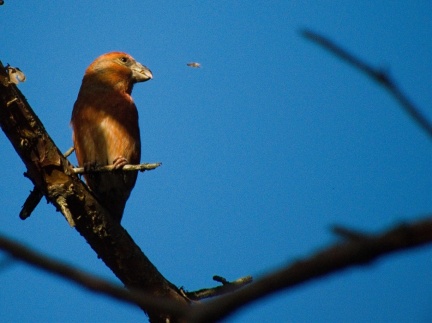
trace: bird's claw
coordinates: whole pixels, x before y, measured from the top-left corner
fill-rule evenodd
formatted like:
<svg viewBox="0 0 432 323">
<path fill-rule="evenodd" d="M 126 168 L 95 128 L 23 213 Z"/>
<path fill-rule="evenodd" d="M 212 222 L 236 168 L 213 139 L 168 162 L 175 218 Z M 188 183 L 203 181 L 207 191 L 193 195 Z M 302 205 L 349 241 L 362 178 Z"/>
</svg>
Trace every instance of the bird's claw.
<svg viewBox="0 0 432 323">
<path fill-rule="evenodd" d="M 128 165 L 128 161 L 125 157 L 121 156 L 117 156 L 113 161 L 114 169 L 119 169 L 123 168 L 127 163 Z"/>
<path fill-rule="evenodd" d="M 83 167 L 85 172 L 90 172 L 97 168 L 97 163 L 95 162 L 84 162 Z"/>
</svg>

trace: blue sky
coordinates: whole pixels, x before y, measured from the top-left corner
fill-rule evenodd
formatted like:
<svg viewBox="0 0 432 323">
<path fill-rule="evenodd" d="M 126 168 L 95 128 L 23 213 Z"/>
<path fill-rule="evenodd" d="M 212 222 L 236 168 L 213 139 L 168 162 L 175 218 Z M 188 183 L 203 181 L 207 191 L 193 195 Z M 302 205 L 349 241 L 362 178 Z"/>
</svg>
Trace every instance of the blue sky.
<svg viewBox="0 0 432 323">
<path fill-rule="evenodd" d="M 319 2 L 279 1 L 217 1 L 156 2 L 132 1 L 6 1 L 0 9 L 2 23 L 0 60 L 24 71 L 28 80 L 19 86 L 59 148 L 65 152 L 71 145 L 70 116 L 85 68 L 99 55 L 114 50 L 126 51 L 152 70 L 155 79 L 135 86 L 133 94 L 140 116 L 143 162 L 164 162 L 156 171 L 140 174 L 121 223 L 169 281 L 190 290 L 213 286 L 212 275 L 217 274 L 232 279 L 251 274 L 257 277 L 337 241 L 328 229 L 334 223 L 373 233 L 432 211 L 432 157 L 430 140 L 389 95 L 363 75 L 299 36 L 299 29 L 306 27 L 324 34 L 373 65 L 389 72 L 413 101 L 432 121 L 432 6 L 430 1 L 325 1 Z M 387 257 L 366 267 L 354 268 L 321 281 L 315 281 L 276 295 L 242 310 L 229 318 L 227 322 L 428 322 L 432 319 L 432 251 L 430 247 Z M 5 322 L 142 322 L 142 312 L 137 308 L 94 295 L 72 284 L 19 263 L 0 270 L 0 321 Z M 0 184 L 0 232 L 46 254 L 113 281 L 115 277 L 96 256 L 83 239 L 52 206 L 42 202 L 29 220 L 22 222 L 17 215 L 32 185 L 23 175 L 25 167 L 4 135 L 0 134 L 3 169 Z M 185 65 L 191 61 L 201 62 L 203 68 L 193 69 Z"/>
</svg>

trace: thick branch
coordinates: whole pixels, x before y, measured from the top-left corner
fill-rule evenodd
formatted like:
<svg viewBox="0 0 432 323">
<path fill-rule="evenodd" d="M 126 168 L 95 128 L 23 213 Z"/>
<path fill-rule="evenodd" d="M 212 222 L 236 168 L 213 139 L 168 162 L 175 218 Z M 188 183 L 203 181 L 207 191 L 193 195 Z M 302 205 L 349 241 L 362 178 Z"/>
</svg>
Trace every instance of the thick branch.
<svg viewBox="0 0 432 323">
<path fill-rule="evenodd" d="M 432 125 L 425 116 L 421 113 L 420 109 L 416 107 L 396 84 L 388 74 L 381 70 L 372 67 L 363 61 L 323 36 L 306 29 L 301 31 L 301 34 L 307 39 L 317 44 L 330 52 L 339 58 L 362 72 L 387 90 L 398 102 L 401 106 L 423 129 L 432 138 Z"/>
<path fill-rule="evenodd" d="M 123 227 L 111 219 L 107 211 L 100 206 L 98 202 L 74 173 L 71 165 L 55 145 L 17 87 L 8 81 L 8 77 L 3 66 L 0 61 L 0 126 L 23 161 L 27 169 L 26 173 L 38 190 L 67 217 L 70 223 L 74 224 L 76 229 L 86 240 L 104 262 L 127 287 L 133 289 L 140 289 L 156 297 L 164 297 L 185 305 L 189 302 L 173 284 L 166 280 L 135 243 Z M 145 308 L 152 322 L 164 322 L 169 318 L 173 323 L 177 319 L 168 313 L 157 313 Z"/>
<path fill-rule="evenodd" d="M 218 321 L 244 306 L 262 298 L 283 290 L 292 288 L 297 285 L 323 277 L 357 265 L 365 265 L 385 255 L 404 250 L 432 243 L 432 215 L 425 219 L 412 224 L 401 225 L 377 235 L 362 235 L 362 239 L 355 239 L 336 244 L 308 258 L 296 262 L 280 270 L 265 276 L 240 290 L 193 308 L 189 321 L 194 322 L 211 322 Z"/>
</svg>

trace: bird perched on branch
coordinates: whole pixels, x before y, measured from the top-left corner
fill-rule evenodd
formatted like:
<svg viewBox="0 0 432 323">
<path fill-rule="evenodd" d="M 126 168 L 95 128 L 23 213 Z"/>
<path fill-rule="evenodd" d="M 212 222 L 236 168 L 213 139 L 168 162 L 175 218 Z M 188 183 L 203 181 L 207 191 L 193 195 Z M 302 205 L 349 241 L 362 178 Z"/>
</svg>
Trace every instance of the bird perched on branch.
<svg viewBox="0 0 432 323">
<path fill-rule="evenodd" d="M 152 74 L 149 69 L 136 61 L 128 54 L 121 52 L 110 52 L 99 57 L 86 69 L 77 98 L 73 108 L 71 123 L 73 130 L 73 141 L 76 155 L 79 165 L 88 169 L 97 166 L 114 165 L 118 171 L 85 174 L 85 180 L 102 206 L 106 208 L 114 219 L 120 222 L 122 217 L 126 202 L 136 182 L 137 172 L 123 172 L 119 170 L 126 164 L 136 164 L 140 162 L 141 147 L 138 120 L 138 112 L 131 95 L 133 85 L 138 82 L 144 82 L 152 78 Z"/>
</svg>

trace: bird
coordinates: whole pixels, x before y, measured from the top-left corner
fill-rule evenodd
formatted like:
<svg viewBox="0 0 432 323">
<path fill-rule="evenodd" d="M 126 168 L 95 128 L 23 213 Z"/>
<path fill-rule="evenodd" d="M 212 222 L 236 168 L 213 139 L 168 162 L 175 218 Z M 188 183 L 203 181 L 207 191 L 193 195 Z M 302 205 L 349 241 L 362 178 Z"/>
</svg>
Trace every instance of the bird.
<svg viewBox="0 0 432 323">
<path fill-rule="evenodd" d="M 136 182 L 137 176 L 137 171 L 120 171 L 125 164 L 139 164 L 141 156 L 141 143 L 137 108 L 131 96 L 134 83 L 149 81 L 153 76 L 151 71 L 128 54 L 123 52 L 110 52 L 100 56 L 93 61 L 85 71 L 76 101 L 73 107 L 71 121 L 73 145 L 79 166 L 88 170 L 99 166 L 114 165 L 115 171 L 111 172 L 91 172 L 84 175 L 85 181 L 99 202 L 108 212 L 114 220 L 120 222 L 122 218 L 126 203 Z"/>
</svg>

